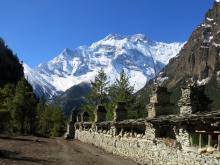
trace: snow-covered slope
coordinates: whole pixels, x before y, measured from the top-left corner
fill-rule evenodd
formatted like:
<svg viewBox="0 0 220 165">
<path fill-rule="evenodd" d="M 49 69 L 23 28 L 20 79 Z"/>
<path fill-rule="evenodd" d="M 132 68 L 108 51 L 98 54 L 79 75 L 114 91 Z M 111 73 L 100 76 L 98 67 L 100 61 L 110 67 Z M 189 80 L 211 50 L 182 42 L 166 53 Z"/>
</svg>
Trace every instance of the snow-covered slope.
<svg viewBox="0 0 220 165">
<path fill-rule="evenodd" d="M 37 72 L 30 68 L 27 64 L 23 64 L 25 77 L 32 86 L 35 92 L 38 96 L 41 96 L 47 98 L 52 98 L 54 96 L 58 95 L 59 93 L 56 88 L 52 85 Z"/>
<path fill-rule="evenodd" d="M 155 42 L 148 39 L 143 34 L 138 34 L 130 36 L 123 36 L 110 34 L 103 39 L 88 46 L 81 46 L 75 49 L 65 49 L 56 57 L 47 63 L 39 65 L 36 69 L 32 70 L 29 67 L 25 66 L 25 74 L 31 84 L 33 85 L 34 89 L 38 93 L 39 88 L 41 87 L 40 92 L 47 96 L 51 97 L 57 94 L 58 91 L 64 91 L 73 86 L 85 82 L 90 82 L 102 67 L 107 74 L 110 83 L 114 82 L 115 78 L 118 77 L 122 69 L 126 71 L 130 78 L 131 85 L 134 85 L 136 91 L 142 88 L 148 80 L 152 78 L 168 63 L 169 59 L 177 55 L 184 44 L 178 43 L 169 43 Z"/>
</svg>

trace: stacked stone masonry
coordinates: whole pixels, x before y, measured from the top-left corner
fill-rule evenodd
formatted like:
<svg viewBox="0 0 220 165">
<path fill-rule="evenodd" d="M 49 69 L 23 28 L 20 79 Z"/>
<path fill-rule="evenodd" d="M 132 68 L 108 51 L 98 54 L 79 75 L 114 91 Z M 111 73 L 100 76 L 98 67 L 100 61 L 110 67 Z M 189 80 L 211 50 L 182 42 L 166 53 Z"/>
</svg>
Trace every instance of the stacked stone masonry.
<svg viewBox="0 0 220 165">
<path fill-rule="evenodd" d="M 211 155 L 198 154 L 197 152 L 175 148 L 172 146 L 168 146 L 165 144 L 163 139 L 157 139 L 151 140 L 146 138 L 128 137 L 113 136 L 109 134 L 95 132 L 91 130 L 84 131 L 76 130 L 75 134 L 75 138 L 83 142 L 92 144 L 103 149 L 108 152 L 124 157 L 130 158 L 136 161 L 141 164 L 170 165 L 204 165 L 202 164 L 211 165 L 216 165 L 220 164 L 220 160 L 215 157 Z"/>
<path fill-rule="evenodd" d="M 220 124 L 219 119 L 220 115 L 220 111 L 214 112 L 203 112 L 193 111 L 193 106 L 199 111 L 200 98 L 197 96 L 198 100 L 191 100 L 196 98 L 191 95 L 190 91 L 197 91 L 197 86 L 191 86 L 186 88 L 182 89 L 182 96 L 179 103 L 180 114 L 172 115 L 168 109 L 166 108 L 173 105 L 169 103 L 169 94 L 166 89 L 157 87 L 156 92 L 154 92 L 147 108 L 148 113 L 153 114 L 144 119 L 126 119 L 127 111 L 124 103 L 118 103 L 114 111 L 114 117 L 113 121 L 104 121 L 106 113 L 104 106 L 98 106 L 95 112 L 95 121 L 91 122 L 85 121 L 85 112 L 81 112 L 82 115 L 76 115 L 77 119 L 74 125 L 74 130 L 75 138 L 83 142 L 92 144 L 103 149 L 108 152 L 124 157 L 130 158 L 142 164 L 169 165 L 199 164 L 214 165 L 220 164 Z M 156 109 L 155 113 L 152 113 L 159 104 L 162 114 L 159 109 Z M 184 106 L 188 107 L 190 111 L 186 110 Z M 86 113 L 86 115 L 86 120 L 88 117 Z M 211 102 L 207 102 L 208 105 Z M 78 119 L 81 116 L 82 119 Z"/>
</svg>

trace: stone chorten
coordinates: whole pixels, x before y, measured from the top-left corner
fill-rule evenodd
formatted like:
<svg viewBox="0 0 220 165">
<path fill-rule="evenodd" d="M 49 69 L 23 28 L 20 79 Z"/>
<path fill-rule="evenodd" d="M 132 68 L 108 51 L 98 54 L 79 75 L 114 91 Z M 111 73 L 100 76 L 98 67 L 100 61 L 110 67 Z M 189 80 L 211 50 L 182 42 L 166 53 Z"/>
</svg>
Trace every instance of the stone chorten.
<svg viewBox="0 0 220 165">
<path fill-rule="evenodd" d="M 198 112 L 204 111 L 208 111 L 210 110 L 209 105 L 212 101 L 206 96 L 205 91 L 205 85 L 199 86 L 198 86 L 196 82 L 189 82 L 188 81 L 187 86 L 181 88 L 182 95 L 181 96 L 180 101 L 179 99 L 178 105 L 180 109 L 180 114 L 192 114 Z"/>
<path fill-rule="evenodd" d="M 99 122 L 106 121 L 106 117 L 107 111 L 103 105 L 98 105 L 95 111 L 94 110 L 95 121 L 93 122 Z"/>
<path fill-rule="evenodd" d="M 89 120 L 89 113 L 86 111 L 82 111 L 81 114 L 81 122 L 88 122 Z"/>
<path fill-rule="evenodd" d="M 170 91 L 169 93 L 166 87 L 162 87 L 157 85 L 155 85 L 152 95 L 150 99 L 150 103 L 147 106 L 148 116 L 149 118 L 153 118 L 162 115 L 167 115 L 171 113 L 172 109 L 172 104 L 170 102 Z"/>
<path fill-rule="evenodd" d="M 70 139 L 74 138 L 75 132 L 75 130 L 74 125 L 77 119 L 76 117 L 78 112 L 77 110 L 73 110 L 70 116 L 69 121 L 67 124 L 67 131 L 64 136 L 66 139 Z"/>
<path fill-rule="evenodd" d="M 114 112 L 114 116 L 113 121 L 116 121 L 114 122 L 118 121 L 122 121 L 127 119 L 127 114 L 128 116 L 127 112 L 128 114 L 126 107 L 126 103 L 124 102 L 118 102 L 117 107 L 116 105 L 116 109 L 115 107 L 113 114 Z"/>
</svg>

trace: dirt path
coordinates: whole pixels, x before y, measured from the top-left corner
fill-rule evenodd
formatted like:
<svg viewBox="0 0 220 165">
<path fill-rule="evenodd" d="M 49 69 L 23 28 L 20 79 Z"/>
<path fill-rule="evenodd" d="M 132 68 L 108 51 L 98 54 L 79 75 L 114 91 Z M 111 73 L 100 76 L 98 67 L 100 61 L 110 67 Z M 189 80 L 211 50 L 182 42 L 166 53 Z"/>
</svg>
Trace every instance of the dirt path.
<svg viewBox="0 0 220 165">
<path fill-rule="evenodd" d="M 0 165 L 135 165 L 136 163 L 130 160 L 126 159 L 107 153 L 100 149 L 92 145 L 86 144 L 80 142 L 75 140 L 69 141 L 59 138 L 55 139 L 51 139 L 30 137 L 18 137 L 14 138 L 2 136 L 0 136 Z"/>
</svg>

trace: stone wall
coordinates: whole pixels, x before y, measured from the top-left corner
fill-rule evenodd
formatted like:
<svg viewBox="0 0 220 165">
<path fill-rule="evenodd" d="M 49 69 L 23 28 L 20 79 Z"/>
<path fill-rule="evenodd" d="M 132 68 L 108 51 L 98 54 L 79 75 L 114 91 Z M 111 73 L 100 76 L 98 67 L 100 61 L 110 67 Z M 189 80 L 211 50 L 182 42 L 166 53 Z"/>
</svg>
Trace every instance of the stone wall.
<svg viewBox="0 0 220 165">
<path fill-rule="evenodd" d="M 220 164 L 220 161 L 215 157 L 211 155 L 201 155 L 194 151 L 184 150 L 179 148 L 174 145 L 169 145 L 169 143 L 166 143 L 166 139 L 157 139 L 151 140 L 143 137 L 141 138 L 134 137 L 126 138 L 128 137 L 113 136 L 109 134 L 103 133 L 98 133 L 90 129 L 89 131 L 81 130 L 76 130 L 75 134 L 75 138 L 83 142 L 92 144 L 103 149 L 108 152 L 124 157 L 130 158 L 142 164 L 152 164 L 161 165 L 168 164 L 173 165 L 178 164 L 188 164 L 186 165 L 196 164 L 200 165 L 202 164 L 211 165 Z M 181 133 L 185 133 L 181 131 Z"/>
<path fill-rule="evenodd" d="M 178 105 L 179 105 L 181 114 L 175 115 L 169 115 L 172 104 L 170 104 L 169 99 L 170 94 L 165 87 L 156 87 L 147 107 L 148 114 L 148 118 L 142 119 L 127 119 L 127 111 L 123 102 L 119 102 L 114 111 L 114 117 L 113 121 L 104 121 L 106 112 L 105 110 L 103 114 L 95 113 L 95 119 L 94 123 L 84 122 L 86 120 L 81 120 L 82 122 L 75 123 L 75 138 L 83 142 L 92 144 L 103 149 L 108 152 L 124 157 L 130 158 L 142 164 L 169 165 L 189 165 L 193 164 L 198 165 L 214 165 L 220 164 L 220 132 L 217 119 L 216 118 L 215 127 L 208 120 L 204 120 L 205 117 L 210 116 L 210 114 L 199 117 L 203 120 L 199 121 L 195 118 L 198 114 L 192 117 L 192 113 L 205 109 L 210 103 L 204 94 L 204 88 L 202 87 L 192 86 L 190 85 L 182 89 L 182 96 Z M 200 134 L 199 146 L 193 146 L 193 134 L 198 132 L 206 134 L 209 133 L 209 145 L 202 148 L 201 142 L 203 137 Z M 211 145 L 212 136 L 215 132 L 218 136 L 218 147 Z M 102 120 L 97 120 L 101 117 Z M 194 121 L 198 122 L 196 125 Z"/>
</svg>

